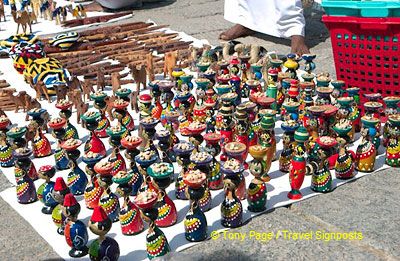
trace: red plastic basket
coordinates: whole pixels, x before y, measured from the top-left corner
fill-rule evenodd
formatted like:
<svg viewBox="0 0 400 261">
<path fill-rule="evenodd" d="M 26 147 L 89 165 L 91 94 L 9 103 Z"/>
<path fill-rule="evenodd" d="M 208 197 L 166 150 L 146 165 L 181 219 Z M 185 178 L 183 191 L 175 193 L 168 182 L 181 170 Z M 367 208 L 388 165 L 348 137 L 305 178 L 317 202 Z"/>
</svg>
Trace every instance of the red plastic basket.
<svg viewBox="0 0 400 261">
<path fill-rule="evenodd" d="M 360 88 L 362 93 L 380 92 L 383 96 L 400 95 L 400 18 L 369 18 L 328 16 L 324 15 L 322 20 L 328 28 L 330 32 L 333 52 L 336 70 L 337 78 L 345 81 L 348 86 Z"/>
</svg>

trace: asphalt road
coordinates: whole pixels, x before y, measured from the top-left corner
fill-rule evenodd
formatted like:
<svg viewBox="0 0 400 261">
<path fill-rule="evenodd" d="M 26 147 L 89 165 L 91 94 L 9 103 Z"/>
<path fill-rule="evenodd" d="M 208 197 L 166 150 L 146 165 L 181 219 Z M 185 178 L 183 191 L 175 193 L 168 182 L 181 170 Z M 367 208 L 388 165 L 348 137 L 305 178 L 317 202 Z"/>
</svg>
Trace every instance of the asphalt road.
<svg viewBox="0 0 400 261">
<path fill-rule="evenodd" d="M 328 194 L 318 196 L 294 205 L 290 208 L 281 208 L 253 219 L 241 228 L 234 229 L 214 240 L 208 240 L 172 257 L 173 260 L 208 260 L 213 259 L 250 260 L 281 259 L 308 260 L 320 259 L 325 260 L 400 260 L 400 220 L 399 195 L 400 185 L 398 168 L 378 172 L 342 186 Z M 179 0 L 165 2 L 161 4 L 148 4 L 136 11 L 133 20 L 140 21 L 151 19 L 160 24 L 168 24 L 172 29 L 185 32 L 195 37 L 208 39 L 212 44 L 218 44 L 218 35 L 232 25 L 223 19 L 223 1 L 201 0 Z M 52 249 L 34 230 L 28 223 L 0 198 L 0 260 L 39 260 L 60 259 Z M 320 21 L 321 13 L 307 11 L 307 42 L 313 53 L 317 54 L 316 64 L 319 71 L 328 71 L 334 75 L 334 68 L 328 31 Z M 290 52 L 290 41 L 258 35 L 241 40 L 250 43 L 257 43 L 264 46 L 267 50 L 282 53 Z M 0 191 L 11 186 L 4 176 L 0 175 Z M 357 235 L 358 240 L 338 240 L 339 236 L 346 237 Z M 336 232 L 334 239 L 330 232 Z M 59 243 L 65 243 L 61 237 Z"/>
</svg>

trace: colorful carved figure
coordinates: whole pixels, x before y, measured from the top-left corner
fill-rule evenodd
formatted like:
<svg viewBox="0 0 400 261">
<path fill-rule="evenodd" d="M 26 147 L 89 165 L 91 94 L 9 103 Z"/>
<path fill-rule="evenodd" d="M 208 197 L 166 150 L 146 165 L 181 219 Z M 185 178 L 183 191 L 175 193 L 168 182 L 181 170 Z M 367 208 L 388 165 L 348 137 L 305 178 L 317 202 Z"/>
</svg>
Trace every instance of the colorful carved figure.
<svg viewBox="0 0 400 261">
<path fill-rule="evenodd" d="M 159 229 L 155 222 L 158 216 L 158 210 L 155 206 L 158 199 L 158 194 L 153 191 L 145 191 L 143 192 L 139 192 L 138 195 L 134 198 L 134 202 L 141 210 L 142 216 L 145 221 L 149 223 L 149 227 L 146 238 L 146 244 L 147 256 L 150 260 L 157 257 L 161 257 L 165 255 L 171 251 L 168 241 L 166 237 L 163 232 Z"/>
<path fill-rule="evenodd" d="M 89 256 L 91 260 L 96 261 L 104 260 L 115 261 L 119 259 L 120 254 L 120 250 L 117 241 L 110 237 L 107 237 L 106 235 L 112 227 L 112 222 L 107 215 L 102 207 L 97 206 L 94 210 L 92 215 L 88 223 L 88 226 L 91 232 L 99 236 L 99 237 L 90 243 L 89 250 Z"/>
<path fill-rule="evenodd" d="M 348 179 L 352 178 L 356 175 L 355 174 L 354 170 L 355 168 L 354 164 L 355 156 L 354 154 L 347 150 L 346 144 L 346 140 L 342 138 L 337 138 L 339 146 L 339 150 L 338 157 L 335 164 L 335 174 L 336 178 L 341 179 Z"/>
<path fill-rule="evenodd" d="M 32 150 L 25 148 L 19 148 L 15 150 L 13 155 L 16 160 L 15 163 L 15 168 L 14 172 L 17 185 L 16 186 L 17 197 L 18 203 L 23 204 L 27 204 L 35 202 L 37 199 L 37 195 L 35 186 L 33 181 L 28 174 L 32 164 L 31 160 L 29 158 L 32 154 Z"/>
<path fill-rule="evenodd" d="M 205 151 L 210 154 L 213 158 L 211 163 L 210 164 L 210 175 L 208 181 L 208 185 L 210 190 L 218 190 L 223 188 L 223 176 L 221 172 L 220 171 L 220 163 L 217 161 L 216 156 L 220 153 L 221 149 L 219 145 L 219 140 L 220 142 L 221 137 L 219 134 L 215 133 L 208 133 L 204 135 L 204 139 L 205 139 L 207 144 L 205 148 Z"/>
<path fill-rule="evenodd" d="M 388 141 L 387 146 L 385 163 L 390 166 L 395 167 L 400 167 L 400 114 L 393 114 L 388 117 L 388 119 L 390 123 L 390 127 L 388 135 Z"/>
<path fill-rule="evenodd" d="M 191 154 L 194 149 L 194 147 L 192 143 L 186 142 L 181 141 L 181 142 L 174 145 L 173 149 L 177 157 L 176 159 L 177 163 L 181 166 L 181 171 L 178 175 L 177 179 L 175 183 L 175 194 L 176 198 L 184 200 L 188 199 L 185 192 L 187 187 L 185 183 L 183 181 L 183 176 L 188 170 L 189 172 L 190 156 Z"/>
<path fill-rule="evenodd" d="M 284 133 L 282 137 L 283 143 L 283 148 L 279 158 L 279 170 L 282 172 L 289 172 L 289 170 L 294 151 L 293 145 L 294 139 L 290 139 L 294 136 L 289 135 Z"/>
<path fill-rule="evenodd" d="M 66 152 L 61 148 L 61 144 L 64 140 L 65 136 L 65 132 L 66 132 L 64 127 L 66 124 L 66 120 L 63 118 L 53 118 L 48 124 L 49 127 L 53 129 L 52 135 L 57 139 L 57 143 L 56 141 L 57 146 L 55 150 L 54 151 L 54 156 L 57 170 L 64 170 L 69 168 L 69 161 L 66 155 Z"/>
<path fill-rule="evenodd" d="M 55 184 L 51 179 L 54 175 L 55 175 L 56 171 L 54 167 L 50 165 L 46 165 L 40 167 L 38 172 L 39 178 L 43 179 L 46 181 L 38 188 L 37 193 L 39 199 L 44 205 L 42 208 L 42 213 L 47 214 L 52 214 L 53 209 L 58 205 L 58 203 L 52 196 Z"/>
<path fill-rule="evenodd" d="M 90 96 L 91 99 L 94 100 L 94 106 L 99 112 L 101 116 L 100 115 L 100 119 L 98 122 L 97 128 L 95 131 L 98 137 L 103 138 L 107 137 L 106 129 L 110 126 L 110 123 L 105 113 L 107 108 L 107 104 L 105 100 L 108 97 L 105 93 L 100 91 L 100 92 L 91 93 Z"/>
<path fill-rule="evenodd" d="M 372 172 L 374 169 L 375 161 L 377 153 L 376 147 L 374 145 L 372 141 L 372 137 L 376 136 L 376 130 L 375 126 L 379 121 L 379 119 L 366 116 L 363 116 L 362 120 L 363 126 L 361 130 L 361 134 L 362 138 L 361 143 L 357 146 L 356 156 L 355 167 L 358 171 L 365 172 Z"/>
<path fill-rule="evenodd" d="M 69 257 L 77 258 L 85 256 L 88 252 L 88 247 L 86 246 L 88 242 L 88 234 L 86 226 L 82 221 L 78 220 L 78 215 L 81 209 L 79 204 L 75 198 L 73 194 L 70 193 L 65 196 L 63 206 L 63 213 L 66 217 L 66 221 L 65 225 L 64 232 L 65 239 L 67 243 L 71 248 L 69 252 Z"/>
<path fill-rule="evenodd" d="M 4 132 L 0 132 L 0 166 L 4 168 L 14 166 L 14 159 L 12 154 L 13 150 L 11 145 L 8 143 L 6 135 Z"/>
<path fill-rule="evenodd" d="M 87 176 L 78 165 L 77 161 L 80 155 L 80 150 L 79 152 L 78 147 L 82 144 L 82 140 L 77 140 L 72 138 L 66 141 L 61 144 L 61 148 L 65 150 L 69 161 L 70 172 L 68 174 L 68 186 L 70 189 L 72 194 L 76 195 L 80 195 L 84 194 L 85 189 L 88 182 Z"/>
<path fill-rule="evenodd" d="M 37 122 L 33 120 L 28 124 L 27 128 L 28 130 L 26 136 L 28 141 L 32 141 L 33 153 L 33 154 L 35 158 L 39 158 L 48 156 L 52 154 L 51 145 L 49 141 L 45 136 L 43 133 L 41 128 Z"/>
<path fill-rule="evenodd" d="M 170 199 L 165 190 L 169 185 L 171 181 L 171 177 L 174 171 L 172 163 L 166 163 L 162 162 L 160 163 L 153 163 L 147 170 L 147 174 L 151 177 L 157 188 L 159 188 L 158 195 L 157 210 L 158 208 L 158 216 L 155 222 L 158 227 L 167 227 L 171 226 L 175 224 L 177 220 L 177 211 L 174 202 Z"/>
<path fill-rule="evenodd" d="M 65 196 L 71 192 L 65 183 L 62 177 L 58 177 L 55 182 L 54 188 L 52 194 L 53 199 L 59 204 L 53 209 L 52 214 L 52 218 L 53 222 L 57 227 L 57 233 L 64 236 L 65 218 L 66 218 L 62 211 L 63 209 L 63 205 Z"/>
<path fill-rule="evenodd" d="M 98 154 L 104 156 L 106 155 L 106 151 L 105 147 L 103 143 L 98 136 L 97 137 L 96 131 L 98 127 L 98 120 L 101 119 L 101 114 L 98 112 L 89 111 L 87 112 L 81 116 L 81 118 L 84 123 L 84 127 L 85 127 L 90 131 L 90 135 L 84 146 L 84 152 L 86 153 L 90 152 Z"/>
<path fill-rule="evenodd" d="M 186 240 L 196 242 L 205 240 L 207 237 L 207 221 L 205 216 L 199 205 L 199 200 L 204 197 L 204 194 L 206 186 L 207 176 L 199 170 L 191 170 L 185 174 L 183 179 L 187 187 L 187 196 L 190 200 L 190 205 L 189 210 L 184 220 L 185 234 Z"/>
<path fill-rule="evenodd" d="M 242 217 L 243 209 L 242 205 L 235 192 L 236 188 L 239 186 L 240 180 L 239 176 L 233 173 L 229 172 L 224 172 L 222 167 L 223 174 L 228 175 L 224 179 L 224 184 L 225 196 L 224 200 L 221 204 L 221 222 L 222 226 L 230 228 L 238 227 L 242 225 Z"/>
<path fill-rule="evenodd" d="M 129 183 L 132 179 L 133 174 L 131 172 L 119 171 L 113 178 L 113 182 L 119 185 L 116 190 L 119 195 L 124 198 L 124 202 L 120 209 L 119 218 L 121 225 L 122 233 L 125 235 L 134 235 L 139 233 L 143 231 L 144 227 L 143 222 L 140 216 L 140 212 L 137 206 L 132 203 L 129 197 L 132 191 L 132 185 Z"/>
<path fill-rule="evenodd" d="M 317 143 L 319 147 L 317 154 L 318 154 L 318 159 L 315 170 L 313 170 L 311 184 L 311 189 L 316 192 L 326 193 L 332 191 L 333 187 L 332 186 L 332 177 L 329 169 L 328 154 L 327 150 L 337 145 L 337 143 L 335 139 L 328 136 L 323 136 L 317 139 Z"/>
<path fill-rule="evenodd" d="M 140 173 L 136 164 L 136 160 L 135 157 L 141 152 L 136 148 L 143 142 L 142 138 L 134 136 L 126 136 L 121 140 L 121 144 L 126 150 L 125 154 L 126 158 L 130 161 L 130 167 L 129 174 L 127 175 L 131 176 L 131 178 L 128 183 L 132 188 L 130 195 L 134 197 L 137 193 L 143 182 L 143 175 Z"/>
<path fill-rule="evenodd" d="M 69 122 L 69 118 L 71 117 L 72 113 L 71 108 L 73 104 L 71 101 L 61 100 L 54 106 L 62 111 L 59 112 L 60 117 L 65 119 L 66 121 L 65 134 L 64 140 L 67 140 L 71 138 L 78 139 L 79 139 L 79 136 L 76 128 Z"/>
<path fill-rule="evenodd" d="M 120 153 L 121 139 L 126 136 L 127 132 L 126 128 L 120 124 L 116 126 L 108 127 L 106 131 L 109 137 L 110 137 L 109 142 L 110 144 L 113 148 L 112 152 L 108 160 L 113 166 L 113 168 L 110 175 L 114 175 L 120 171 L 126 171 L 126 165 L 125 160 Z"/>
<path fill-rule="evenodd" d="M 100 198 L 104 191 L 104 189 L 98 185 L 98 178 L 94 169 L 95 164 L 105 157 L 104 156 L 100 154 L 91 152 L 89 151 L 83 155 L 82 160 L 86 165 L 85 171 L 88 176 L 90 177 L 89 182 L 86 187 L 84 193 L 85 204 L 87 208 L 92 209 L 99 205 Z"/>
<path fill-rule="evenodd" d="M 208 178 L 209 180 L 211 170 L 210 165 L 212 161 L 213 157 L 209 154 L 205 152 L 196 152 L 191 154 L 190 159 L 192 163 L 193 168 L 199 170 L 204 173 L 207 177 L 207 180 L 204 185 L 205 191 L 204 189 L 203 197 L 199 199 L 199 206 L 202 211 L 205 212 L 211 209 L 212 199 L 210 191 L 208 185 Z"/>
<path fill-rule="evenodd" d="M 267 188 L 265 182 L 261 178 L 263 174 L 264 167 L 263 166 L 264 159 L 267 154 L 267 148 L 263 147 L 259 145 L 254 145 L 249 148 L 250 155 L 255 159 L 251 161 L 249 168 L 250 172 L 254 177 L 249 185 L 247 192 L 248 210 L 252 212 L 260 212 L 266 210 L 267 192 Z"/>
<path fill-rule="evenodd" d="M 118 198 L 111 190 L 110 186 L 111 186 L 113 182 L 112 180 L 112 176 L 111 172 L 113 168 L 113 164 L 107 161 L 101 161 L 96 163 L 94 167 L 95 172 L 99 174 L 98 179 L 99 186 L 103 188 L 103 193 L 100 198 L 99 204 L 105 211 L 108 216 L 112 222 L 117 222 L 119 219 L 120 206 Z"/>
</svg>

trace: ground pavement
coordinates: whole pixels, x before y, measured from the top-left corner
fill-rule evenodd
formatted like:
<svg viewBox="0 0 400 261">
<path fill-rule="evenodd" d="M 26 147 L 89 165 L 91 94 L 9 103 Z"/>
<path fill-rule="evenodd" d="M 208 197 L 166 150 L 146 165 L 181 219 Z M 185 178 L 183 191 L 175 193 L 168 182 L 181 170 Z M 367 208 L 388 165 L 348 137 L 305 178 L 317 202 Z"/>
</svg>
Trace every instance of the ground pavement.
<svg viewBox="0 0 400 261">
<path fill-rule="evenodd" d="M 217 239 L 204 242 L 186 250 L 173 258 L 185 260 L 208 260 L 212 258 L 237 260 L 270 259 L 280 260 L 284 259 L 307 260 L 321 259 L 336 260 L 400 260 L 400 225 L 399 191 L 400 189 L 399 170 L 390 169 L 375 173 L 340 187 L 331 193 L 315 197 L 287 208 L 280 208 L 255 218 L 241 228 L 230 230 L 225 239 L 223 234 Z M 208 39 L 212 44 L 218 44 L 218 35 L 232 25 L 223 19 L 223 0 L 178 0 L 159 4 L 148 4 L 141 10 L 137 10 L 133 19 L 139 21 L 151 19 L 160 24 L 169 24 L 171 28 L 188 33 L 195 37 Z M 11 207 L 0 198 L 0 260 L 28 260 L 60 259 L 50 247 L 23 218 L 13 211 Z M 307 41 L 313 53 L 317 54 L 317 67 L 324 71 L 334 72 L 330 42 L 327 31 L 320 21 L 321 13 L 307 12 Z M 243 42 L 262 44 L 269 51 L 275 50 L 280 53 L 290 52 L 289 41 L 273 39 L 263 36 L 244 38 Z M 345 241 L 335 240 L 326 241 L 317 239 L 323 232 L 362 233 L 362 240 Z M 289 239 L 289 232 L 313 232 L 313 240 L 295 240 L 294 235 Z M 264 232 L 267 238 L 272 231 L 273 239 L 269 240 L 255 239 L 254 234 Z M 0 191 L 11 186 L 4 176 L 0 175 Z M 239 239 L 239 235 L 246 237 L 243 241 Z M 236 240 L 228 240 L 234 236 L 238 236 Z M 60 244 L 66 243 L 60 237 Z"/>
</svg>

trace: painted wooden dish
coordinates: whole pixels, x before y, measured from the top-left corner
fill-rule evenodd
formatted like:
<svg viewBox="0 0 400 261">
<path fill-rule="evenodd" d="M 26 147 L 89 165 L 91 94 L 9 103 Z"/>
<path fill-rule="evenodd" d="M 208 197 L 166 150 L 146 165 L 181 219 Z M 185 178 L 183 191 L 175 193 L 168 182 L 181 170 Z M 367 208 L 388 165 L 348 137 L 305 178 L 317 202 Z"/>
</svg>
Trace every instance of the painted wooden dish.
<svg viewBox="0 0 400 261">
<path fill-rule="evenodd" d="M 123 126 L 117 125 L 119 126 L 115 126 L 109 127 L 106 129 L 107 136 L 108 135 L 113 138 L 118 138 L 122 136 L 126 131 L 126 128 Z M 114 129 L 117 128 L 119 129 Z"/>
<path fill-rule="evenodd" d="M 101 161 L 97 163 L 96 163 L 94 167 L 95 172 L 101 175 L 102 176 L 112 176 L 111 172 L 114 166 L 113 163 L 106 161 Z"/>
<path fill-rule="evenodd" d="M 337 145 L 337 143 L 336 139 L 329 136 L 323 136 L 318 138 L 317 137 L 316 142 L 323 148 L 331 148 Z"/>
<path fill-rule="evenodd" d="M 58 117 L 56 118 L 55 118 L 49 121 L 48 126 L 53 129 L 57 130 L 60 129 L 64 127 L 66 123 L 66 119 Z"/>
<path fill-rule="evenodd" d="M 224 146 L 225 150 L 229 155 L 233 156 L 233 157 L 242 155 L 246 150 L 247 149 L 245 144 L 238 142 L 229 142 Z"/>
<path fill-rule="evenodd" d="M 191 153 L 194 149 L 194 145 L 192 143 L 184 141 L 181 141 L 173 146 L 173 151 L 174 151 L 176 155 L 180 156 L 181 155 L 187 155 Z"/>
<path fill-rule="evenodd" d="M 128 184 L 128 182 L 132 179 L 133 175 L 133 172 L 122 171 L 118 171 L 112 178 L 112 181 L 117 184 Z"/>
<path fill-rule="evenodd" d="M 154 179 L 163 179 L 173 175 L 174 171 L 173 165 L 170 163 L 162 162 L 160 163 L 154 163 L 147 168 L 147 174 L 153 178 Z"/>
<path fill-rule="evenodd" d="M 67 110 L 71 108 L 73 104 L 71 101 L 62 100 L 64 101 L 55 104 L 55 107 L 61 110 Z"/>
<path fill-rule="evenodd" d="M 158 199 L 158 194 L 155 192 L 151 190 L 147 190 L 149 191 L 139 192 L 133 199 L 134 204 L 140 208 L 141 209 L 149 209 L 153 207 L 157 201 Z"/>
<path fill-rule="evenodd" d="M 256 159 L 262 159 L 266 154 L 268 150 L 267 148 L 260 145 L 254 145 L 249 147 L 249 152 L 252 157 Z"/>
<path fill-rule="evenodd" d="M 190 159 L 193 163 L 199 166 L 205 166 L 210 164 L 213 159 L 212 155 L 206 152 L 196 152 L 198 153 L 191 154 Z"/>
<path fill-rule="evenodd" d="M 82 141 L 78 139 L 75 139 L 71 138 L 61 143 L 61 148 L 67 150 L 65 151 L 69 151 L 76 150 L 82 143 Z"/>
<path fill-rule="evenodd" d="M 27 130 L 27 128 L 25 127 L 15 127 L 6 132 L 7 137 L 14 139 L 18 139 L 23 137 L 25 134 Z"/>
</svg>

